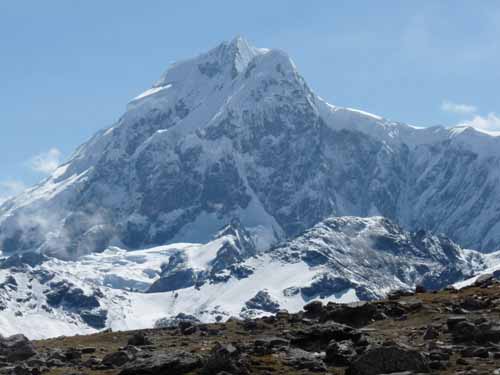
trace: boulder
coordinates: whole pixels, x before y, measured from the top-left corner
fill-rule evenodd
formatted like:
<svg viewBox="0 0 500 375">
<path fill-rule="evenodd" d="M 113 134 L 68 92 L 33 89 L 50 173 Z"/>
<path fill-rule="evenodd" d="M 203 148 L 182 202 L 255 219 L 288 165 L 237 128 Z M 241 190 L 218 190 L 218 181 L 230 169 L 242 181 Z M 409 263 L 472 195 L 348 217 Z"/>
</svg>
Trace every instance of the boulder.
<svg viewBox="0 0 500 375">
<path fill-rule="evenodd" d="M 467 358 L 489 358 L 489 353 L 487 349 L 483 347 L 478 347 L 470 346 L 472 347 L 467 347 L 463 349 L 460 353 L 461 353 L 462 357 Z"/>
<path fill-rule="evenodd" d="M 334 366 L 348 366 L 356 355 L 357 354 L 354 347 L 352 340 L 346 340 L 338 342 L 333 339 L 329 344 L 326 350 L 326 356 L 325 361 L 330 364 Z"/>
<path fill-rule="evenodd" d="M 33 344 L 24 335 L 18 334 L 5 338 L 0 336 L 0 356 L 5 357 L 8 362 L 22 361 L 32 357 L 36 354 Z"/>
<path fill-rule="evenodd" d="M 287 365 L 296 369 L 303 370 L 308 370 L 308 372 L 326 372 L 327 368 L 326 368 L 325 364 L 318 354 L 309 352 L 301 349 L 295 348 L 290 348 L 286 354 L 285 361 Z"/>
<path fill-rule="evenodd" d="M 367 302 L 355 302 L 357 303 L 345 304 L 328 304 L 324 315 L 321 320 L 326 321 L 332 320 L 336 322 L 345 324 L 357 327 L 361 327 L 366 325 L 373 321 L 378 311 L 377 308 L 374 304 Z"/>
<path fill-rule="evenodd" d="M 303 308 L 303 309 L 306 313 L 307 316 L 311 316 L 316 317 L 320 316 L 323 311 L 323 303 L 320 301 L 313 301 L 306 304 Z"/>
<path fill-rule="evenodd" d="M 490 304 L 490 300 L 485 300 L 471 296 L 467 296 L 461 301 L 460 305 L 463 309 L 471 311 L 475 311 L 484 309 L 488 308 Z"/>
<path fill-rule="evenodd" d="M 447 326 L 449 331 L 453 331 L 454 327 L 459 323 L 467 320 L 467 318 L 463 315 L 452 315 L 447 318 Z"/>
<path fill-rule="evenodd" d="M 318 324 L 295 331 L 292 332 L 291 344 L 305 350 L 318 352 L 326 349 L 329 343 L 333 340 L 337 341 L 350 340 L 356 342 L 363 336 L 360 332 L 349 326 L 333 322 L 329 322 L 324 324 Z"/>
<path fill-rule="evenodd" d="M 394 346 L 384 346 L 368 350 L 354 359 L 347 370 L 347 375 L 373 375 L 407 371 L 425 373 L 429 372 L 429 367 L 425 358 L 418 351 Z"/>
<path fill-rule="evenodd" d="M 212 349 L 209 357 L 206 361 L 202 369 L 202 374 L 211 375 L 216 375 L 223 371 L 233 374 L 238 374 L 243 372 L 243 367 L 239 360 L 240 356 L 240 350 L 231 344 L 224 345 L 219 343 L 217 343 Z"/>
<path fill-rule="evenodd" d="M 181 375 L 192 371 L 200 367 L 202 363 L 201 359 L 198 355 L 187 352 L 172 351 L 172 352 L 153 353 L 150 357 L 137 359 L 125 366 L 119 374 L 122 375 L 157 375 L 172 374 Z"/>
<path fill-rule="evenodd" d="M 255 340 L 254 345 L 254 351 L 256 354 L 263 355 L 269 354 L 276 350 L 284 348 L 288 348 L 290 345 L 290 341 L 286 339 L 278 337 L 269 336 L 267 337 L 261 337 Z"/>
<path fill-rule="evenodd" d="M 134 355 L 126 351 L 122 350 L 123 351 L 120 351 L 108 354 L 103 358 L 102 363 L 104 366 L 109 367 L 120 367 L 131 361 L 135 359 Z"/>
<path fill-rule="evenodd" d="M 412 296 L 415 294 L 412 292 L 407 290 L 399 289 L 398 289 L 396 290 L 391 291 L 387 294 L 387 298 L 390 300 L 397 300 L 401 298 L 402 297 Z"/>
<path fill-rule="evenodd" d="M 128 345 L 135 346 L 140 346 L 151 345 L 152 341 L 142 332 L 138 332 L 129 337 L 128 341 Z"/>
<path fill-rule="evenodd" d="M 464 342 L 473 341 L 479 332 L 479 331 L 475 324 L 471 322 L 467 321 L 462 321 L 455 324 L 451 330 L 452 338 L 457 342 Z"/>
</svg>

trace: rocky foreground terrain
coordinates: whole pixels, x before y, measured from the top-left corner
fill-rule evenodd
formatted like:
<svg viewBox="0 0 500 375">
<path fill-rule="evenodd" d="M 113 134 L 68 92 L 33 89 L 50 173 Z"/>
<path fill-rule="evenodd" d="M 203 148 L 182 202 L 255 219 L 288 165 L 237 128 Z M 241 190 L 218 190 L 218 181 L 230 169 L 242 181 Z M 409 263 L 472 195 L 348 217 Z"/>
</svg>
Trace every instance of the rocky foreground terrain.
<svg viewBox="0 0 500 375">
<path fill-rule="evenodd" d="M 251 320 L 231 319 L 225 323 L 201 324 L 192 317 L 181 314 L 175 318 L 166 320 L 153 329 L 129 332 L 117 332 L 107 331 L 87 336 L 64 337 L 32 342 L 20 335 L 0 339 L 1 374 L 107 374 L 111 375 L 170 374 L 298 374 L 318 373 L 362 375 L 391 373 L 408 374 L 429 373 L 452 374 L 500 374 L 500 282 L 491 274 L 480 277 L 475 284 L 459 290 L 449 287 L 438 292 L 428 292 L 417 286 L 415 293 L 392 291 L 386 300 L 351 304 L 337 304 L 314 301 L 303 307 L 304 311 L 294 314 L 282 310 L 272 316 Z"/>
</svg>

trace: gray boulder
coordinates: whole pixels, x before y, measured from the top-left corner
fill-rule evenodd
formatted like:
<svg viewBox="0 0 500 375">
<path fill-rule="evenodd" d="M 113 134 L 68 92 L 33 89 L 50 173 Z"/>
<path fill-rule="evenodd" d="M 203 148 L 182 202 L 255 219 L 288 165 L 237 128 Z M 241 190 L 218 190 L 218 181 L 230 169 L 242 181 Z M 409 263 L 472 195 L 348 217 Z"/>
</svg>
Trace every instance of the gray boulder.
<svg viewBox="0 0 500 375">
<path fill-rule="evenodd" d="M 161 353 L 155 353 L 150 357 L 137 359 L 125 366 L 119 374 L 120 375 L 157 375 L 172 374 L 181 375 L 192 371 L 200 367 L 202 363 L 201 359 L 198 355 L 186 352 L 165 352 Z"/>
<path fill-rule="evenodd" d="M 27 339 L 24 335 L 18 334 L 5 338 L 0 336 L 0 356 L 5 357 L 8 362 L 22 361 L 34 356 L 36 352 L 34 347 L 30 340 Z"/>
<path fill-rule="evenodd" d="M 368 350 L 353 360 L 347 371 L 347 375 L 375 375 L 389 373 L 408 371 L 425 373 L 429 372 L 429 367 L 426 359 L 418 351 L 394 346 L 385 346 Z"/>
</svg>

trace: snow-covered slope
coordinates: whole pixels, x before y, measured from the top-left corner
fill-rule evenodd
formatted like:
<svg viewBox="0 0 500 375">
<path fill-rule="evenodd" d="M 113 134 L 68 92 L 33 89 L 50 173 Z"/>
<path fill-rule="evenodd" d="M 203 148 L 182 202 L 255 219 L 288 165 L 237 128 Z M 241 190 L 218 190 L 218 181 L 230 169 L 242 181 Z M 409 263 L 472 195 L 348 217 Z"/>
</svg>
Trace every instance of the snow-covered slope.
<svg viewBox="0 0 500 375">
<path fill-rule="evenodd" d="M 128 251 L 116 248 L 88 255 L 73 261 L 42 257 L 32 253 L 11 257 L 0 263 L 0 329 L 3 334 L 23 333 L 33 338 L 88 333 L 109 327 L 118 330 L 152 327 L 159 319 L 175 317 L 178 313 L 190 314 L 203 321 L 212 321 L 236 316 L 244 318 L 267 314 L 283 309 L 299 311 L 305 303 L 315 299 L 327 301 L 348 302 L 377 298 L 396 288 L 413 288 L 417 283 L 436 288 L 467 278 L 486 267 L 485 254 L 464 250 L 443 237 L 423 232 L 409 233 L 384 218 L 339 217 L 326 219 L 295 239 L 260 254 L 255 254 L 253 245 L 244 229 L 237 222 L 223 229 L 211 242 L 204 244 L 179 243 L 140 251 Z"/>
<path fill-rule="evenodd" d="M 249 230 L 259 251 L 281 240 L 295 236 L 330 215 L 385 216 L 412 230 L 423 228 L 444 233 L 462 246 L 491 252 L 500 247 L 500 138 L 465 127 L 446 129 L 439 127 L 420 129 L 361 111 L 329 105 L 311 91 L 288 56 L 281 51 L 254 48 L 240 37 L 195 58 L 174 64 L 153 87 L 131 101 L 125 113 L 112 128 L 101 131 L 77 150 L 71 159 L 46 180 L 0 207 L 0 248 L 6 253 L 37 249 L 65 258 L 102 250 L 110 246 L 135 249 L 178 242 L 206 242 L 224 225 L 236 217 Z"/>
<path fill-rule="evenodd" d="M 473 285 L 480 277 L 487 277 L 492 276 L 497 279 L 500 279 L 500 251 L 498 251 L 493 253 L 487 254 L 483 256 L 483 262 L 486 267 L 482 271 L 477 273 L 472 277 L 465 280 L 460 281 L 454 284 L 454 287 L 458 289 Z"/>
</svg>

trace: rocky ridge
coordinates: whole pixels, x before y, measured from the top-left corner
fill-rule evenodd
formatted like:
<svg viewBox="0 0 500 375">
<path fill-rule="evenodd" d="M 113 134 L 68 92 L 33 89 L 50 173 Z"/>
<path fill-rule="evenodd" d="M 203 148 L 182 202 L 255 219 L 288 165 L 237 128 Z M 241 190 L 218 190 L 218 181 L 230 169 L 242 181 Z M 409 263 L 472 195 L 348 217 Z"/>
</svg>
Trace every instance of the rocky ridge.
<svg viewBox="0 0 500 375">
<path fill-rule="evenodd" d="M 284 308 L 294 314 L 306 303 L 316 300 L 346 303 L 384 298 L 391 289 L 413 290 L 417 285 L 433 290 L 458 282 L 492 269 L 493 264 L 498 264 L 497 254 L 486 255 L 461 248 L 443 236 L 422 231 L 410 233 L 385 218 L 330 217 L 293 240 L 283 243 L 264 252 L 258 252 L 247 230 L 237 221 L 221 229 L 211 241 L 205 244 L 175 244 L 139 251 L 129 251 L 113 248 L 75 260 L 60 260 L 33 253 L 15 254 L 0 261 L 0 329 L 6 334 L 23 333 L 31 338 L 44 338 L 62 335 L 85 334 L 108 328 L 117 330 L 146 328 L 168 325 L 186 316 L 204 323 L 228 320 L 232 315 L 244 319 L 270 315 Z"/>
</svg>

